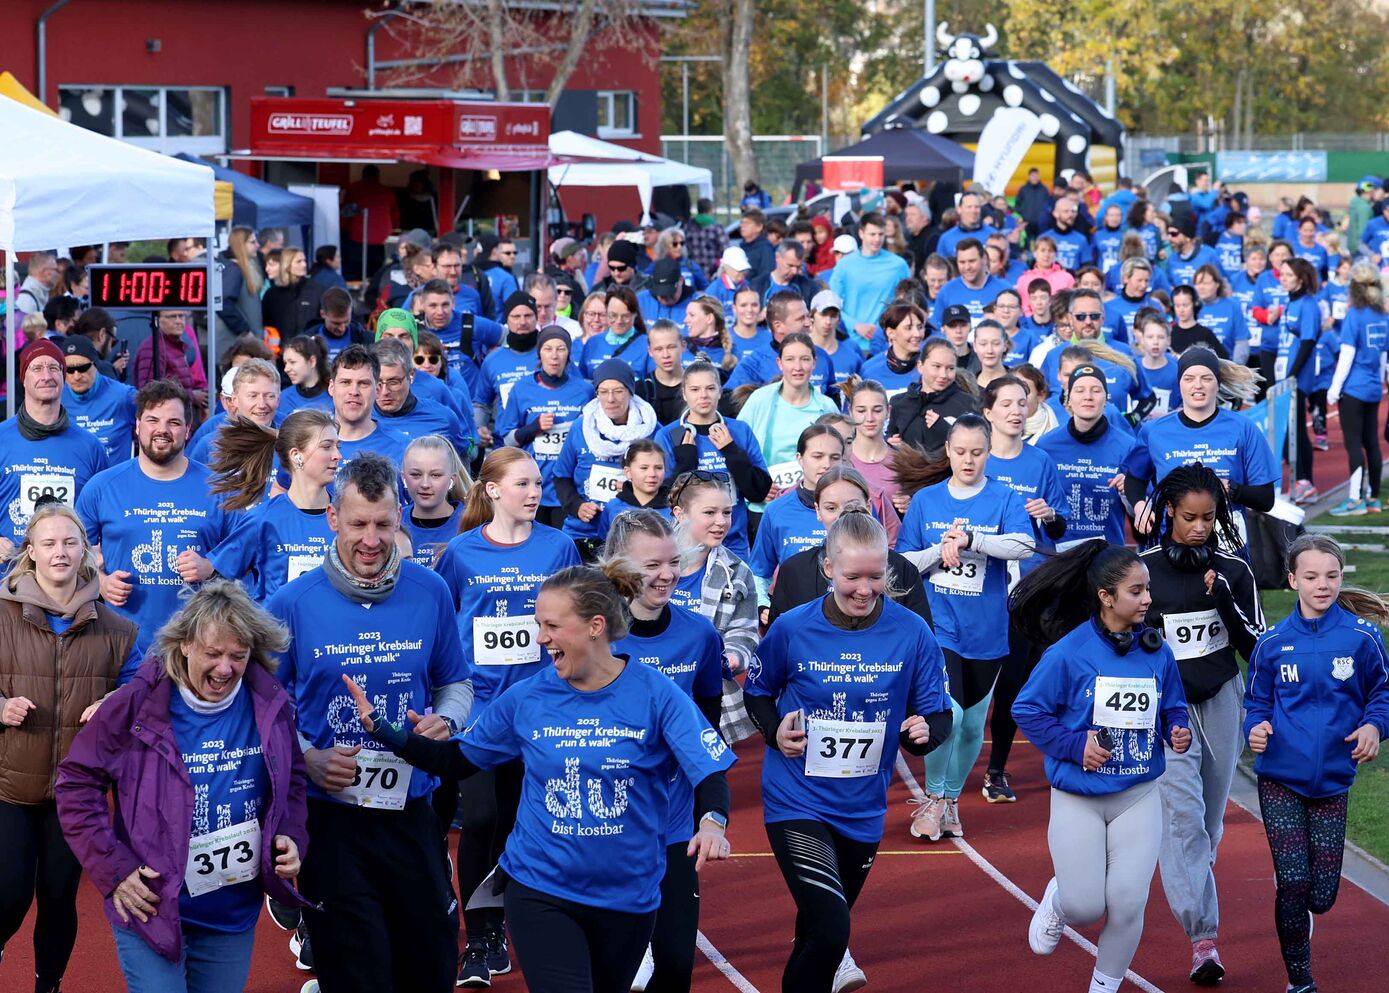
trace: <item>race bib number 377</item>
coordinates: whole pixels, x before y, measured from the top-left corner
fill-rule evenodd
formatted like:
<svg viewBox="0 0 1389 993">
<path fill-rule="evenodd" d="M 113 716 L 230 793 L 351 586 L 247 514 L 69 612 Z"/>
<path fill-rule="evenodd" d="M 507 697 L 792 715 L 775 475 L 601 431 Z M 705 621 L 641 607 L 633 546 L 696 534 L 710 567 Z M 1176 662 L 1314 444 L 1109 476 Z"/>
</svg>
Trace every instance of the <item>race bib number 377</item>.
<svg viewBox="0 0 1389 993">
<path fill-rule="evenodd" d="M 805 775 L 826 778 L 857 778 L 876 775 L 880 768 L 887 724 L 879 722 L 859 722 L 813 719 L 807 722 L 807 749 L 805 755 Z"/>
</svg>

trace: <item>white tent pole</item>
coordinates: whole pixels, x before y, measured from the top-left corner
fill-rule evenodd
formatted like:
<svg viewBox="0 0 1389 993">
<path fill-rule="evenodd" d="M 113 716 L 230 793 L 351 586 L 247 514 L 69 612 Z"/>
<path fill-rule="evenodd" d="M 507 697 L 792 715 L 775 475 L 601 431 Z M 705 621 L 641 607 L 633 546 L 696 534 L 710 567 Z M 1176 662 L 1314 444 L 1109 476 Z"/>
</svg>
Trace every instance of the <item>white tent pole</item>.
<svg viewBox="0 0 1389 993">
<path fill-rule="evenodd" d="M 15 416 L 16 393 L 15 372 L 17 363 L 16 346 L 17 335 L 15 306 L 17 298 L 16 278 L 13 247 L 8 245 L 4 247 L 7 296 L 6 331 L 6 344 L 8 360 L 6 364 L 7 399 L 7 417 Z"/>
<path fill-rule="evenodd" d="M 216 338 L 217 332 L 216 323 L 217 315 L 214 305 L 213 286 L 217 229 L 214 221 L 205 256 L 207 263 L 206 291 L 207 327 L 208 354 L 204 357 L 207 364 L 208 396 L 208 417 L 215 413 L 216 397 L 220 396 L 220 384 L 216 378 Z"/>
</svg>

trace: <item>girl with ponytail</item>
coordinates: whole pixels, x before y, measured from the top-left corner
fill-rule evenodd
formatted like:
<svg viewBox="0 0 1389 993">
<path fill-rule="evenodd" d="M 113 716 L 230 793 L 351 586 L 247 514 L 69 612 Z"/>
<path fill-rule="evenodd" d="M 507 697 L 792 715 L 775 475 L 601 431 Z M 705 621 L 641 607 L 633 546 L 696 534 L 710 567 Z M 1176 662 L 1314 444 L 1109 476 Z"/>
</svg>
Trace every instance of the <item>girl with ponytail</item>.
<svg viewBox="0 0 1389 993">
<path fill-rule="evenodd" d="M 1145 621 L 1151 601 L 1147 569 L 1134 551 L 1095 538 L 1049 558 L 1021 580 L 1009 598 L 1009 612 L 1033 644 L 1049 645 L 1012 709 L 1018 726 L 1043 753 L 1052 792 L 1048 837 L 1055 874 L 1040 900 L 1029 929 L 1029 943 L 1035 954 L 1050 955 L 1057 947 L 1067 924 L 1084 925 L 1106 916 L 1089 989 L 1093 993 L 1116 993 L 1142 936 L 1144 911 L 1163 833 L 1162 809 L 1157 782 L 1166 770 L 1165 743 L 1181 754 L 1191 746 L 1191 735 L 1181 679 L 1172 651 Z"/>
<path fill-rule="evenodd" d="M 411 560 L 430 569 L 447 542 L 460 531 L 459 523 L 471 482 L 456 449 L 450 441 L 440 435 L 424 435 L 410 442 L 402 458 L 401 473 L 409 502 L 403 510 L 403 524 L 411 538 L 413 549 Z"/>
<path fill-rule="evenodd" d="M 463 655 L 472 666 L 474 694 L 473 717 L 486 712 L 506 689 L 546 668 L 550 661 L 542 645 L 536 619 L 536 598 L 541 583 L 549 576 L 579 562 L 576 545 L 565 533 L 535 521 L 542 497 L 541 469 L 523 449 L 508 447 L 489 452 L 467 497 L 459 526 L 462 532 L 447 543 L 434 566 L 450 590 L 462 634 Z M 458 808 L 461 824 L 456 863 L 460 893 L 464 902 L 494 866 L 515 820 L 523 769 L 517 761 L 501 761 L 461 784 Z M 497 908 L 464 910 L 467 944 L 462 969 L 486 977 L 490 958 L 498 970 L 505 959 L 505 920 Z"/>
<path fill-rule="evenodd" d="M 1316 993 L 1311 970 L 1311 914 L 1326 914 L 1335 902 L 1340 879 L 1348 796 L 1359 765 L 1377 758 L 1381 740 L 1389 731 L 1389 663 L 1379 626 L 1389 622 L 1389 603 L 1379 594 L 1343 586 L 1345 562 L 1341 546 L 1325 535 L 1307 534 L 1295 539 L 1288 553 L 1289 584 L 1298 594 L 1292 613 L 1260 639 L 1250 660 L 1243 729 L 1255 760 L 1260 805 L 1274 863 L 1276 884 L 1275 923 L 1291 992 Z"/>
<path fill-rule="evenodd" d="M 532 628 L 553 662 L 490 702 L 456 738 L 435 741 L 394 726 L 351 680 L 344 681 L 365 730 L 416 767 L 449 780 L 462 780 L 465 791 L 488 770 L 516 769 L 518 805 L 493 884 L 504 896 L 504 915 L 528 989 L 540 993 L 625 989 L 637 971 L 661 903 L 671 805 L 677 785 L 694 784 L 692 810 L 700 825 L 681 852 L 699 870 L 706 861 L 728 859 L 731 850 L 725 832 L 730 804 L 726 774 L 734 755 L 704 720 L 692 699 L 656 667 L 614 652 L 614 642 L 628 636 L 632 621 L 627 602 L 643 594 L 643 574 L 622 561 L 608 561 L 600 568 L 569 566 L 543 580 L 534 599 Z M 526 471 L 526 485 L 538 505 L 541 478 L 534 464 L 513 463 L 511 472 Z"/>
</svg>

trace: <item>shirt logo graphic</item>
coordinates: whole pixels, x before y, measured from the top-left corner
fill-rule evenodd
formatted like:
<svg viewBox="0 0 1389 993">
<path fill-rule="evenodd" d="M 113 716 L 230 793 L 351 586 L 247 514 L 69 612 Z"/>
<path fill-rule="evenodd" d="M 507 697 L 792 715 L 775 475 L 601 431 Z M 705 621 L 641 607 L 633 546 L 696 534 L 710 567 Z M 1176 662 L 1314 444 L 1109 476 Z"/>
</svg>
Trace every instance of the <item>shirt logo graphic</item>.
<svg viewBox="0 0 1389 993">
<path fill-rule="evenodd" d="M 1349 679 L 1354 674 L 1354 661 L 1353 657 L 1336 657 L 1332 663 L 1332 674 L 1335 679 L 1342 681 Z"/>
</svg>

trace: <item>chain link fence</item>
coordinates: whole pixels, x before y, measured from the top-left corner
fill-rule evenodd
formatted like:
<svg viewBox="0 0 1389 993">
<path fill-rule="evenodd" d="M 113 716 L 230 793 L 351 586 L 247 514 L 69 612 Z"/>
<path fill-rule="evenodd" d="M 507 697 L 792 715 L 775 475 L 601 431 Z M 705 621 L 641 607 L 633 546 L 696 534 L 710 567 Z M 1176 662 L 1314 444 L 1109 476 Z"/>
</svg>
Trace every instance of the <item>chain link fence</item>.
<svg viewBox="0 0 1389 993">
<path fill-rule="evenodd" d="M 662 154 L 666 157 L 697 167 L 707 168 L 712 172 L 716 213 L 728 217 L 735 216 L 742 193 L 722 136 L 692 135 L 662 135 Z M 752 138 L 762 187 L 771 197 L 774 204 L 781 204 L 788 197 L 794 184 L 796 165 L 820 157 L 826 148 L 820 135 L 756 135 Z"/>
<path fill-rule="evenodd" d="M 1128 148 L 1151 148 L 1185 154 L 1231 150 L 1248 151 L 1309 151 L 1318 150 L 1352 152 L 1389 152 L 1389 132 L 1342 133 L 1298 132 L 1282 134 L 1259 134 L 1237 137 L 1217 134 L 1129 135 L 1127 141 Z"/>
</svg>

